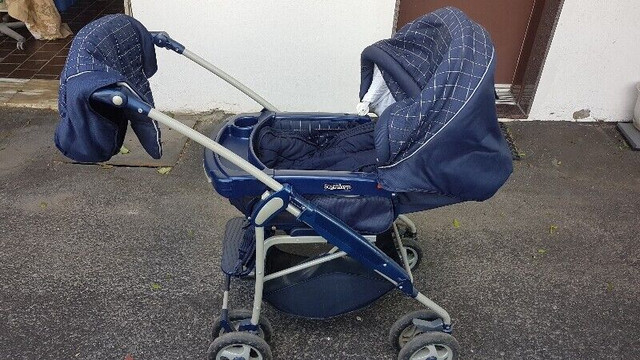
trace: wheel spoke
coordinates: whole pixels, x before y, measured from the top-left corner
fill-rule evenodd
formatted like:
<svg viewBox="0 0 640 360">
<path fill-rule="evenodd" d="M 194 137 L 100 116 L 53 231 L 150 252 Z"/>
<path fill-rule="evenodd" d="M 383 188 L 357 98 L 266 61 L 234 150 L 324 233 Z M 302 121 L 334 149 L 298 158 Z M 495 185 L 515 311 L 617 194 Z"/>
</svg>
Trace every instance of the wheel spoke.
<svg viewBox="0 0 640 360">
<path fill-rule="evenodd" d="M 401 347 L 403 346 L 414 338 L 422 333 L 415 325 L 410 325 L 401 333 L 399 341 Z"/>
<path fill-rule="evenodd" d="M 413 360 L 439 360 L 437 351 L 434 345 L 428 345 L 414 353 L 411 357 L 410 359 Z"/>
<path fill-rule="evenodd" d="M 219 352 L 216 358 L 216 360 L 233 360 L 242 355 L 244 349 L 243 349 L 242 345 L 233 345 L 226 348 Z"/>
<path fill-rule="evenodd" d="M 247 345 L 244 345 L 243 348 L 242 355 L 243 359 L 248 360 L 250 360 L 251 352 L 251 347 Z"/>
<path fill-rule="evenodd" d="M 417 258 L 416 254 L 414 250 L 409 248 L 406 248 L 407 252 L 408 264 L 409 262 L 409 267 L 413 269 L 415 266 L 417 262 Z"/>
<path fill-rule="evenodd" d="M 430 345 L 429 347 L 428 345 L 429 355 L 428 353 L 428 358 L 430 357 L 438 359 L 437 358 L 438 354 L 435 345 Z"/>
<path fill-rule="evenodd" d="M 452 357 L 452 352 L 449 348 L 449 347 L 442 345 L 435 345 L 437 354 L 436 355 L 437 359 L 440 360 L 450 360 Z"/>
<path fill-rule="evenodd" d="M 216 360 L 235 360 L 239 359 L 248 360 L 263 360 L 262 355 L 251 346 L 242 344 L 238 344 L 236 345 L 231 345 L 227 347 L 220 351 L 216 357 Z"/>
<path fill-rule="evenodd" d="M 212 342 L 207 353 L 208 359 L 223 360 L 265 360 L 265 358 L 271 358 L 271 351 L 269 346 L 265 340 L 254 334 L 243 332 L 231 332 L 216 339 Z"/>
</svg>

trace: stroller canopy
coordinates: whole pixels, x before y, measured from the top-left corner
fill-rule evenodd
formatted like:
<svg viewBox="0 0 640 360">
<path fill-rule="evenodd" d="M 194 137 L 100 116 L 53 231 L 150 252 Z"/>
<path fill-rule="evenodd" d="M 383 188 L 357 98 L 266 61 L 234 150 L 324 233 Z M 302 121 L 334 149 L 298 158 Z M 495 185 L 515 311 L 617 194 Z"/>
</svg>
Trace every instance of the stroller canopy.
<svg viewBox="0 0 640 360">
<path fill-rule="evenodd" d="M 510 150 L 500 131 L 496 113 L 494 87 L 495 51 L 488 32 L 458 9 L 447 7 L 424 16 L 406 25 L 390 39 L 383 40 L 365 49 L 362 55 L 362 78 L 360 98 L 367 93 L 373 78 L 374 64 L 379 68 L 396 101 L 382 113 L 376 125 L 375 140 L 380 184 L 387 190 L 405 194 L 405 201 L 419 202 L 424 193 L 435 194 L 460 200 L 484 200 L 492 196 L 506 180 L 512 171 L 512 162 Z"/>
<path fill-rule="evenodd" d="M 106 16 L 90 23 L 77 34 L 72 44 L 61 78 L 59 93 L 59 103 L 60 121 L 55 134 L 55 144 L 65 156 L 80 162 L 97 162 L 106 161 L 119 152 L 123 143 L 129 120 L 135 133 L 148 153 L 155 158 L 160 158 L 162 154 L 160 131 L 156 123 L 136 113 L 127 113 L 120 109 L 92 104 L 90 97 L 97 89 L 124 82 L 145 101 L 153 105 L 153 98 L 148 80 L 157 70 L 156 56 L 152 36 L 137 20 L 122 14 Z"/>
</svg>

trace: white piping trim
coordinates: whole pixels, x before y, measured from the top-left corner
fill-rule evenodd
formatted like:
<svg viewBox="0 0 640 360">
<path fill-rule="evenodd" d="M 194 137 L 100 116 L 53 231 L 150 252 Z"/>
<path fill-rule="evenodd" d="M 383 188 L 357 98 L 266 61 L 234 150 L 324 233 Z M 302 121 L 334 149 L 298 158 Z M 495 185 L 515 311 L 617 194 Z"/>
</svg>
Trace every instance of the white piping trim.
<svg viewBox="0 0 640 360">
<path fill-rule="evenodd" d="M 393 164 L 379 167 L 381 169 L 385 169 L 392 168 L 411 158 L 425 146 L 443 130 L 450 123 L 458 116 L 460 112 L 466 108 L 468 102 L 466 102 L 446 124 L 441 128 L 427 141 L 423 144 L 410 155 L 403 159 Z M 495 48 L 493 48 L 492 53 L 491 60 L 478 84 L 483 82 L 494 60 L 495 56 Z M 474 96 L 478 88 L 476 87 L 470 97 L 471 98 Z"/>
<path fill-rule="evenodd" d="M 156 139 L 160 157 L 162 157 L 163 153 L 163 150 L 160 137 L 160 132 L 156 121 L 152 120 L 151 122 L 153 125 L 156 132 Z"/>
<path fill-rule="evenodd" d="M 82 71 L 82 72 L 72 75 L 66 78 L 67 81 L 76 77 L 82 75 L 89 73 L 96 72 L 94 71 Z"/>
</svg>

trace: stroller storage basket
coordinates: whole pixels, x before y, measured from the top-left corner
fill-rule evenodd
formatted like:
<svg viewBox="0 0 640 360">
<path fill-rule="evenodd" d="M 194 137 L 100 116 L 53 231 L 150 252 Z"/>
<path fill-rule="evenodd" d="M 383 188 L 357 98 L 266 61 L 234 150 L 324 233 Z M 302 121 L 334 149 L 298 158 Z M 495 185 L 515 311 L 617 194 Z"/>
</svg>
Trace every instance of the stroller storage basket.
<svg viewBox="0 0 640 360">
<path fill-rule="evenodd" d="M 308 318 L 324 319 L 336 316 L 365 307 L 392 290 L 394 286 L 375 272 L 349 257 L 342 257 L 332 261 L 319 264 L 310 267 L 266 282 L 264 289 L 264 299 L 279 310 L 292 315 Z M 265 270 L 267 275 L 317 259 L 322 253 L 314 255 L 302 255 L 291 249 L 273 247 L 267 252 Z M 397 262 L 402 262 L 393 243 L 393 238 L 390 230 L 376 237 L 376 246 Z"/>
<path fill-rule="evenodd" d="M 289 314 L 309 318 L 323 319 L 333 317 L 365 307 L 393 289 L 393 285 L 374 272 L 352 259 L 345 257 L 311 267 L 273 280 L 265 283 L 264 294 L 264 299 L 279 310 Z M 279 252 L 278 254 L 267 254 L 267 264 L 272 261 L 272 257 L 289 257 L 290 254 Z"/>
</svg>

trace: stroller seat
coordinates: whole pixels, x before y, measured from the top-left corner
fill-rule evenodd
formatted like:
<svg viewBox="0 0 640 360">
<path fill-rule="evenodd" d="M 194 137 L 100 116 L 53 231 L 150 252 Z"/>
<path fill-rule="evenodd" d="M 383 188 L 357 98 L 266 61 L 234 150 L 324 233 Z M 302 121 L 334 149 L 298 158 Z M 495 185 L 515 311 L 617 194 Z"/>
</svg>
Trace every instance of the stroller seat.
<svg viewBox="0 0 640 360">
<path fill-rule="evenodd" d="M 375 167 L 374 123 L 369 116 L 322 113 L 279 113 L 267 112 L 253 114 L 242 114 L 231 118 L 211 137 L 280 181 L 289 184 L 308 200 L 339 218 L 358 231 L 365 234 L 379 234 L 389 229 L 396 215 L 391 194 L 377 186 Z M 251 215 L 265 190 L 264 185 L 232 164 L 209 151 L 205 150 L 204 166 L 217 191 L 229 199 L 232 204 L 247 216 Z M 273 219 L 273 225 L 287 231 L 307 227 L 286 212 Z"/>
<path fill-rule="evenodd" d="M 276 169 L 324 170 L 362 172 L 374 172 L 376 167 L 376 156 L 374 138 L 374 122 L 370 121 L 365 123 L 349 122 L 339 126 L 329 123 L 324 126 L 320 123 L 308 124 L 294 119 L 289 121 L 278 122 L 260 129 L 257 138 L 256 150 L 259 160 L 269 168 Z"/>
</svg>

